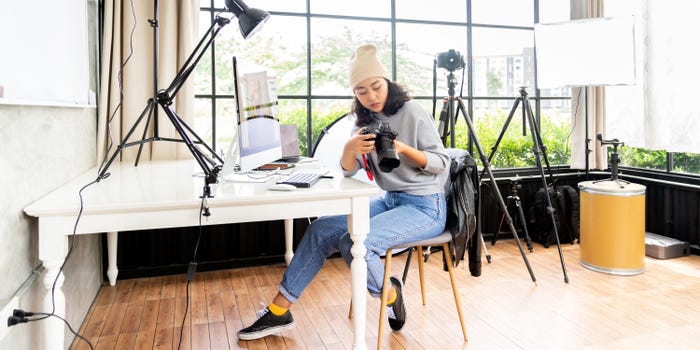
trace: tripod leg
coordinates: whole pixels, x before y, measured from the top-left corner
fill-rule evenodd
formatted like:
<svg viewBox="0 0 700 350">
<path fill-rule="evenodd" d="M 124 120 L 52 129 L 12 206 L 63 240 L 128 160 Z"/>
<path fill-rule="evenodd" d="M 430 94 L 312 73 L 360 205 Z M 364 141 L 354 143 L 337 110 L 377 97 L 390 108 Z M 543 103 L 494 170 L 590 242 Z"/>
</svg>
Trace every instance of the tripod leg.
<svg viewBox="0 0 700 350">
<path fill-rule="evenodd" d="M 527 93 L 523 91 L 520 93 L 523 94 L 523 112 L 525 113 L 530 125 L 532 137 L 536 139 L 539 146 L 539 149 L 547 169 L 550 179 L 550 181 L 553 185 L 554 181 L 553 173 L 547 156 L 546 150 L 547 148 L 544 144 L 542 140 L 539 126 L 533 117 L 533 113 L 530 105 L 526 97 Z"/>
<path fill-rule="evenodd" d="M 559 255 L 564 277 L 565 283 L 569 281 L 560 243 L 559 235 L 554 214 L 554 208 L 552 204 L 552 200 L 549 195 L 548 187 L 541 159 L 541 146 L 540 141 L 541 139 L 535 121 L 534 117 L 527 103 L 527 99 L 524 99 L 524 105 L 527 116 L 528 122 L 531 132 L 533 143 L 533 151 L 536 161 L 537 167 L 538 167 L 543 188 L 547 191 L 546 199 L 547 211 L 549 212 L 556 240 Z"/>
<path fill-rule="evenodd" d="M 491 243 L 494 246 L 498 238 L 499 233 L 503 224 L 505 218 L 505 214 L 502 214 L 501 217 L 499 224 L 499 225 L 492 238 Z"/>
<path fill-rule="evenodd" d="M 515 202 L 515 204 L 519 213 L 519 215 L 525 236 L 526 246 L 527 246 L 529 251 L 531 252 L 533 251 L 533 247 L 532 242 L 527 229 L 527 223 L 521 204 L 520 199 L 516 197 Z"/>
<path fill-rule="evenodd" d="M 485 242 L 483 238 L 483 235 L 479 235 L 480 239 L 480 243 L 484 252 L 485 256 L 487 260 L 487 263 L 491 263 L 491 256 L 488 252 Z"/>
<path fill-rule="evenodd" d="M 146 136 L 148 132 L 148 126 L 152 118 L 154 121 L 154 127 L 156 127 L 157 119 L 157 104 L 153 103 L 147 104 L 152 107 L 149 109 L 148 115 L 144 129 L 142 135 L 142 141 L 146 139 Z M 144 143 L 140 143 L 138 148 L 137 155 L 135 161 L 135 166 L 137 166 L 141 155 Z"/>
<path fill-rule="evenodd" d="M 469 129 L 470 134 L 479 153 L 483 166 L 489 177 L 491 185 L 501 208 L 505 214 L 506 222 L 507 222 L 522 256 L 531 278 L 533 282 L 537 282 L 535 277 L 524 250 L 523 249 L 514 226 L 512 219 L 508 213 L 508 211 L 492 172 L 490 168 L 490 164 L 479 141 L 472 122 L 468 117 L 462 100 L 458 98 L 458 108 L 462 113 Z"/>
</svg>

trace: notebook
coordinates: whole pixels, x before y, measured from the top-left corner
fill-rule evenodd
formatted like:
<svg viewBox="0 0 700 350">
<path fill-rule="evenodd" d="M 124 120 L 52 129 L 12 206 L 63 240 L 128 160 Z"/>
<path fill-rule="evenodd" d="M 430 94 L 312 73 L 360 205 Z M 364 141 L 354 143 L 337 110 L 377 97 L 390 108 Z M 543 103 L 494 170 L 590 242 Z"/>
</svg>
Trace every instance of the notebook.
<svg viewBox="0 0 700 350">
<path fill-rule="evenodd" d="M 299 144 L 297 126 L 294 124 L 280 124 L 280 129 L 282 148 L 282 158 L 279 159 L 278 162 L 294 163 L 299 161 L 301 157 Z"/>
</svg>

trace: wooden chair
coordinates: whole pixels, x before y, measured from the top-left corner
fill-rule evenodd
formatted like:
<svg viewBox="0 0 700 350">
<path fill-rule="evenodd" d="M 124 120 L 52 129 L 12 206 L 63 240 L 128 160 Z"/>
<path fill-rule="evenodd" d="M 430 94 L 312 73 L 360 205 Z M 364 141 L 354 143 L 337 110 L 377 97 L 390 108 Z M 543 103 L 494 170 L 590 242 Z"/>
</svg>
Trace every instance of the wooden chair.
<svg viewBox="0 0 700 350">
<path fill-rule="evenodd" d="M 384 327 L 386 320 L 386 307 L 391 284 L 389 280 L 391 273 L 392 250 L 417 249 L 417 258 L 419 269 L 419 278 L 421 289 L 422 306 L 426 306 L 425 280 L 423 254 L 423 246 L 434 247 L 441 246 L 445 258 L 457 311 L 463 335 L 464 342 L 468 341 L 467 331 L 462 312 L 461 302 L 453 269 L 453 261 L 450 252 L 449 247 L 452 237 L 449 230 L 445 230 L 442 234 L 434 238 L 425 240 L 412 242 L 395 246 L 386 251 L 384 278 L 383 276 L 383 286 L 386 286 L 382 289 L 379 322 L 379 326 L 377 344 L 377 350 L 381 349 Z M 349 318 L 351 318 L 352 302 L 350 306 Z"/>
<path fill-rule="evenodd" d="M 462 330 L 464 341 L 467 342 L 468 338 L 467 332 L 463 316 L 457 284 L 453 271 L 453 262 L 448 245 L 453 240 L 449 230 L 445 230 L 442 234 L 434 238 L 395 246 L 387 251 L 385 261 L 385 268 L 380 310 L 379 321 L 379 326 L 377 344 L 377 349 L 381 349 L 384 326 L 386 322 L 386 306 L 389 292 L 392 286 L 389 281 L 391 268 L 392 250 L 399 249 L 416 249 L 418 254 L 419 277 L 421 289 L 422 304 L 426 306 L 425 279 L 424 271 L 423 250 L 423 246 L 434 247 L 441 246 L 446 262 L 456 306 L 457 312 Z"/>
</svg>

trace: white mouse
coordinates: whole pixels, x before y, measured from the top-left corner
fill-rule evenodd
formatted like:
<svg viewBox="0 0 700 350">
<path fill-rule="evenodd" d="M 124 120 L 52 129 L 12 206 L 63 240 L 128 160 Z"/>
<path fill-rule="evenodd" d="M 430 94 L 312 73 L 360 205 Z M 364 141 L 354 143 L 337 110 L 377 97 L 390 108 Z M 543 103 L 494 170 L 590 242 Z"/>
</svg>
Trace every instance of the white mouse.
<svg viewBox="0 0 700 350">
<path fill-rule="evenodd" d="M 293 185 L 289 184 L 282 183 L 278 183 L 269 187 L 269 190 L 282 191 L 293 191 L 297 190 L 297 187 Z"/>
</svg>

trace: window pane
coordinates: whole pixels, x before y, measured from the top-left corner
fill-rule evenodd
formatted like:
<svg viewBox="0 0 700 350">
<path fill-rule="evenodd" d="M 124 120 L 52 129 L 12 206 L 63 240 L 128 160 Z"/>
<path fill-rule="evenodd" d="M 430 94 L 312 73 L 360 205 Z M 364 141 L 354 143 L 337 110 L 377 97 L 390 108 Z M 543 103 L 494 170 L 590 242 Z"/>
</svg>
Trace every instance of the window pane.
<svg viewBox="0 0 700 350">
<path fill-rule="evenodd" d="M 474 95 L 491 97 L 502 96 L 518 96 L 519 87 L 526 86 L 529 92 L 534 92 L 534 32 L 530 30 L 522 30 L 483 28 L 473 28 L 473 71 Z"/>
<path fill-rule="evenodd" d="M 570 1 L 552 0 L 539 0 L 539 23 L 557 22 L 566 21 L 570 20 Z"/>
<path fill-rule="evenodd" d="M 212 99 L 208 98 L 197 98 L 195 101 L 195 114 L 193 123 L 191 125 L 197 135 L 203 139 L 207 144 L 212 145 L 211 133 L 212 123 Z"/>
<path fill-rule="evenodd" d="M 397 81 L 403 85 L 415 96 L 433 96 L 433 71 L 436 65 L 435 61 L 438 54 L 445 53 L 452 49 L 459 53 L 464 61 L 467 45 L 466 28 L 461 26 L 431 25 L 398 23 L 396 27 L 397 65 Z M 436 95 L 443 97 L 448 95 L 447 70 L 440 68 L 435 71 L 438 80 L 436 84 Z M 459 94 L 462 74 L 462 69 L 453 71 L 457 82 L 455 95 Z M 467 87 L 463 86 L 466 93 Z"/>
<path fill-rule="evenodd" d="M 466 1 L 462 0 L 434 0 L 429 2 L 415 1 L 396 1 L 396 17 L 399 19 L 405 19 L 428 20 L 448 22 L 459 22 L 466 23 Z"/>
<path fill-rule="evenodd" d="M 534 5 L 533 1 L 517 0 L 472 0 L 472 22 L 480 24 L 489 24 L 533 27 L 534 23 Z"/>
<path fill-rule="evenodd" d="M 213 91 L 212 89 L 211 50 L 207 50 L 202 57 L 202 58 L 196 67 L 193 75 L 195 94 L 202 94 L 211 95 Z M 208 12 L 202 11 L 199 17 L 199 37 L 204 36 L 206 31 L 212 23 Z"/>
<path fill-rule="evenodd" d="M 391 4 L 390 0 L 364 0 L 342 1 L 316 0 L 310 0 L 310 11 L 314 14 L 328 14 L 348 16 L 380 17 L 385 18 L 390 18 L 391 14 Z"/>
<path fill-rule="evenodd" d="M 666 171 L 667 156 L 665 151 L 661 150 L 648 150 L 640 148 L 628 147 L 618 147 L 619 158 L 620 160 L 620 165 L 641 168 L 660 170 Z M 608 147 L 608 154 L 613 151 L 613 147 Z M 609 155 L 607 159 L 610 159 Z"/>
<path fill-rule="evenodd" d="M 306 0 L 286 0 L 282 1 L 278 0 L 245 0 L 244 3 L 250 7 L 262 9 L 269 12 L 271 11 L 284 12 L 306 12 Z M 215 8 L 225 8 L 225 0 L 214 0 Z M 210 0 L 201 0 L 201 6 L 205 7 L 209 7 Z"/>
<path fill-rule="evenodd" d="M 502 100 L 476 100 L 474 104 L 474 123 L 480 143 L 488 157 L 491 153 L 493 148 L 498 143 L 496 150 L 491 161 L 492 167 L 497 168 L 526 167 L 536 165 L 534 156 L 530 129 L 523 135 L 522 103 L 518 105 L 504 134 L 498 139 L 505 125 L 509 114 L 513 109 L 514 101 Z M 457 136 L 463 135 L 466 140 L 467 122 L 461 121 L 464 132 L 457 131 Z"/>
<path fill-rule="evenodd" d="M 570 100 L 556 100 L 554 101 L 547 101 L 541 105 L 540 131 L 543 144 L 546 148 L 546 155 L 550 165 L 565 165 L 570 163 L 570 146 L 572 126 L 572 118 L 570 104 Z M 546 166 L 543 159 L 543 166 Z"/>
<path fill-rule="evenodd" d="M 278 94 L 304 94 L 306 89 L 306 26 L 303 18 L 279 16 L 268 21 L 263 29 L 250 39 L 244 40 L 237 31 L 222 30 L 216 41 L 216 90 L 218 94 L 233 94 L 232 56 L 236 56 L 254 64 L 269 68 L 276 72 L 282 72 L 286 74 L 278 74 Z"/>
<path fill-rule="evenodd" d="M 312 62 L 311 73 L 312 95 L 347 95 L 351 93 L 347 79 L 347 63 L 355 49 L 363 44 L 372 43 L 378 47 L 378 53 L 382 62 L 391 75 L 391 27 L 389 22 L 324 19 L 312 19 L 311 26 L 311 58 Z"/>
<path fill-rule="evenodd" d="M 306 12 L 306 0 L 286 0 L 282 1 L 278 0 L 251 0 L 246 2 L 246 4 L 251 7 L 262 9 L 269 12 L 273 11 L 278 12 L 298 12 L 302 13 Z M 275 18 L 275 16 L 272 16 L 271 19 Z"/>
<path fill-rule="evenodd" d="M 312 102 L 312 132 L 311 134 L 313 143 L 316 143 L 323 129 L 327 127 L 337 119 L 349 112 L 351 103 L 351 99 L 319 99 Z M 339 153 L 342 150 L 338 150 Z"/>
<path fill-rule="evenodd" d="M 293 124 L 297 125 L 299 144 L 301 155 L 308 156 L 307 127 L 307 114 L 306 99 L 279 99 L 279 109 L 280 113 L 279 118 L 281 123 L 288 124 Z"/>
<path fill-rule="evenodd" d="M 237 117 L 235 105 L 235 100 L 231 98 L 224 99 L 219 97 L 216 101 L 216 137 L 215 150 L 219 155 L 223 154 L 225 160 L 225 156 L 232 141 L 236 134 L 237 126 Z"/>
<path fill-rule="evenodd" d="M 673 153 L 673 162 L 674 166 L 673 171 L 676 172 L 686 173 L 693 174 L 700 174 L 700 154 L 690 153 Z"/>
</svg>

